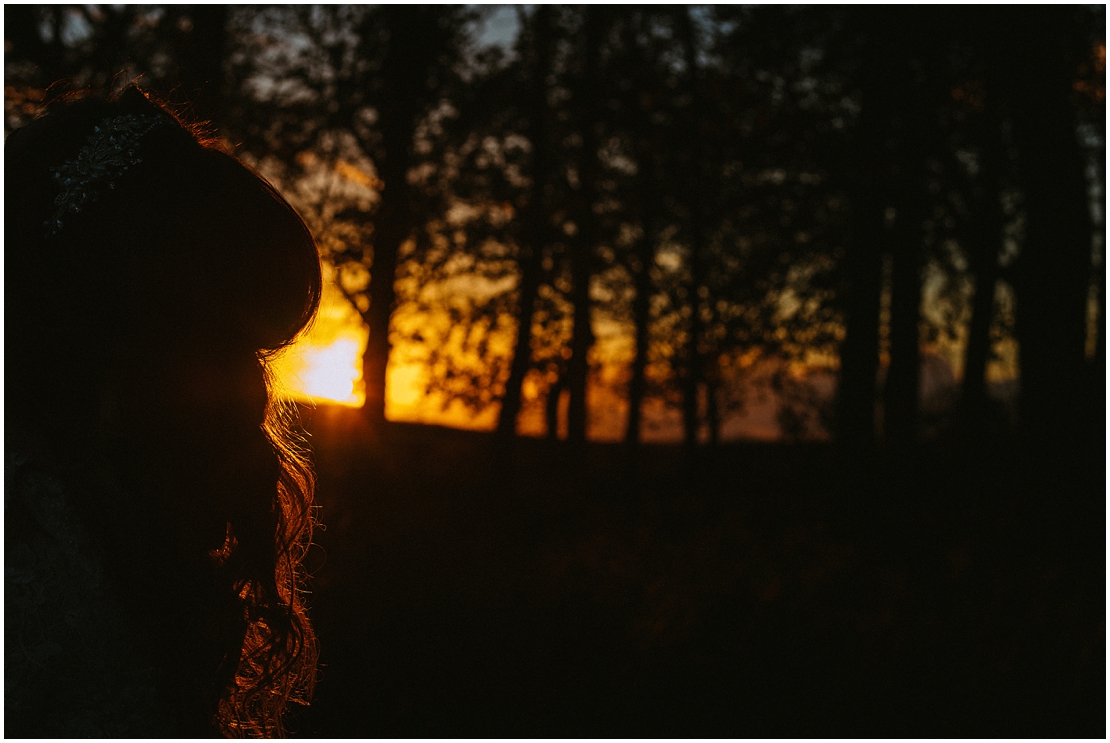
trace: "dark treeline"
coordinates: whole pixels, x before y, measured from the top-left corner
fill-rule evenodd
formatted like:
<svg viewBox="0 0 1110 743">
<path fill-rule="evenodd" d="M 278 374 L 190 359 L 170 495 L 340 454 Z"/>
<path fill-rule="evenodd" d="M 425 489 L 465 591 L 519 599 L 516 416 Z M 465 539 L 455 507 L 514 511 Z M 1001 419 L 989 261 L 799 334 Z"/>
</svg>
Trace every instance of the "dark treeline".
<svg viewBox="0 0 1110 743">
<path fill-rule="evenodd" d="M 6 130 L 20 126 L 50 96 L 68 87 L 109 88 L 133 79 L 221 127 L 218 134 L 284 186 L 315 226 L 340 287 L 370 328 L 364 363 L 367 416 L 384 420 L 386 363 L 398 339 L 423 344 L 432 389 L 477 410 L 500 404 L 499 435 L 513 435 L 527 384 L 555 432 L 560 394 L 566 394 L 568 438 L 584 442 L 588 428 L 587 391 L 605 364 L 621 366 L 616 384 L 629 407 L 625 440 L 639 442 L 646 399 L 679 408 L 687 446 L 717 442 L 723 422 L 751 393 L 757 371 L 771 372 L 785 435 L 813 435 L 825 426 L 850 448 L 912 446 L 930 428 L 922 418 L 922 353 L 940 337 L 962 350 L 962 388 L 948 409 L 948 426 L 980 437 L 1005 419 L 989 395 L 988 366 L 1003 342 L 1016 342 L 1020 427 L 1043 442 L 1060 442 L 1101 429 L 1103 392 L 1102 157 L 1104 142 L 1104 22 L 1101 8 L 967 8 L 517 7 L 518 32 L 512 48 L 477 43 L 482 10 L 464 7 L 13 6 L 6 8 Z M 835 406 L 825 406 L 803 380 L 816 369 L 840 369 Z M 628 350 L 620 359 L 601 358 L 594 334 L 601 322 L 620 329 Z M 398 323 L 401 307 L 446 318 L 445 323 Z"/>
</svg>

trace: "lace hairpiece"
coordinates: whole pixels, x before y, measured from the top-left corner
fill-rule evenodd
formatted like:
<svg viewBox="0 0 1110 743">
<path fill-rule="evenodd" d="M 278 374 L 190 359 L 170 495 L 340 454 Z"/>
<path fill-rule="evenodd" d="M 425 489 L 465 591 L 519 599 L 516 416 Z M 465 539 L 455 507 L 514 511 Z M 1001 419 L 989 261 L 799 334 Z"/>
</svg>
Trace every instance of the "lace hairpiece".
<svg viewBox="0 0 1110 743">
<path fill-rule="evenodd" d="M 169 117 L 153 114 L 129 114 L 104 119 L 86 139 L 86 143 L 73 159 L 52 168 L 54 181 L 59 185 L 60 191 L 54 202 L 56 209 L 52 217 L 45 223 L 47 239 L 59 233 L 63 227 L 63 220 L 69 215 L 75 214 L 99 199 L 105 190 L 114 190 L 117 180 L 132 168 L 142 162 L 139 146 L 141 138 L 158 126 L 171 123 Z"/>
</svg>

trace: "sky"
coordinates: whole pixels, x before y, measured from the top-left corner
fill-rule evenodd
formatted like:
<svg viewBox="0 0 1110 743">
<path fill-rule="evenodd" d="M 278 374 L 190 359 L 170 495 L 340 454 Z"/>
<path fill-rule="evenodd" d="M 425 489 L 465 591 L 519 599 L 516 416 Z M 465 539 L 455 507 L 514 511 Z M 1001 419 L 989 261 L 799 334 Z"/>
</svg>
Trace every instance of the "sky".
<svg viewBox="0 0 1110 743">
<path fill-rule="evenodd" d="M 506 51 L 510 51 L 520 28 L 517 12 L 518 6 L 508 5 L 492 5 L 486 6 L 488 14 L 481 22 L 477 35 L 478 42 L 483 46 L 499 45 Z M 527 9 L 531 6 L 521 6 Z"/>
</svg>

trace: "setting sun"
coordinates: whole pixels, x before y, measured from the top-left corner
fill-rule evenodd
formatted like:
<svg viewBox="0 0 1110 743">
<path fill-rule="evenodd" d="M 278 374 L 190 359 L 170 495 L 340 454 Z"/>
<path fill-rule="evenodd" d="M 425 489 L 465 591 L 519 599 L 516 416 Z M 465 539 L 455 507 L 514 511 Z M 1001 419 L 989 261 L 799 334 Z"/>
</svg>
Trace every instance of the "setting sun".
<svg viewBox="0 0 1110 743">
<path fill-rule="evenodd" d="M 303 361 L 302 382 L 301 392 L 310 397 L 357 405 L 361 404 L 362 392 L 356 390 L 356 386 L 361 380 L 361 372 L 356 363 L 359 357 L 359 341 L 352 339 L 340 339 L 325 348 L 308 349 Z"/>
<path fill-rule="evenodd" d="M 341 297 L 328 280 L 325 284 L 321 307 L 315 322 L 306 334 L 273 361 L 273 372 L 278 385 L 285 393 L 298 400 L 339 404 L 360 408 L 365 398 L 362 376 L 362 357 L 366 343 L 366 331 L 354 309 Z M 330 273 L 325 265 L 325 278 L 330 279 Z"/>
<path fill-rule="evenodd" d="M 285 391 L 294 398 L 342 404 L 357 407 L 362 405 L 364 397 L 360 359 L 364 340 L 344 335 L 334 339 L 329 345 L 313 344 L 311 334 L 279 358 L 275 364 L 275 371 Z"/>
</svg>

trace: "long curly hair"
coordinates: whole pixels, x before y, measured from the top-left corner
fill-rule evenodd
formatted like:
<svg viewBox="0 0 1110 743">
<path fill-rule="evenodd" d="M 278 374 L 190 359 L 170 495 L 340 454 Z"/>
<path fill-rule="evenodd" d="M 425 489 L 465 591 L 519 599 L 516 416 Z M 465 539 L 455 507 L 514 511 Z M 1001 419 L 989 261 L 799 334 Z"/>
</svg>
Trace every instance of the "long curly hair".
<svg viewBox="0 0 1110 743">
<path fill-rule="evenodd" d="M 290 205 L 266 180 L 133 86 L 112 98 L 85 96 L 58 101 L 42 117 L 10 135 L 5 143 L 7 371 L 6 429 L 24 431 L 56 452 L 66 478 L 81 495 L 78 508 L 90 528 L 138 643 L 159 673 L 159 686 L 184 735 L 282 735 L 284 713 L 290 703 L 308 703 L 316 674 L 317 642 L 306 613 L 303 562 L 312 534 L 314 477 L 304 439 L 298 436 L 295 407 L 273 395 L 268 361 L 297 338 L 314 318 L 322 295 L 319 259 L 311 233 Z M 110 179 L 91 184 L 93 195 L 68 189 L 78 206 L 59 217 L 59 171 L 78 160 L 105 123 L 129 116 L 152 122 Z"/>
</svg>

